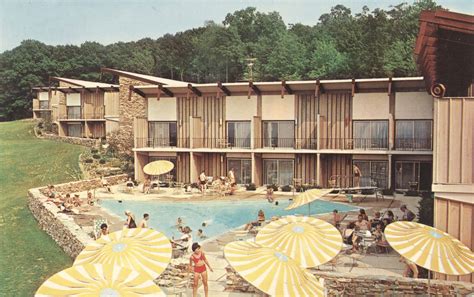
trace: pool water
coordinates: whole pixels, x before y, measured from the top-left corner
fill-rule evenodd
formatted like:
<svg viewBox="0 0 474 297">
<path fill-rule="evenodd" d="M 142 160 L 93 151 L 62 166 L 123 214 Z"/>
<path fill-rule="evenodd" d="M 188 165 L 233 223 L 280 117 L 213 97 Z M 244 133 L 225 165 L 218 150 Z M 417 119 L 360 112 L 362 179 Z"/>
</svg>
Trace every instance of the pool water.
<svg viewBox="0 0 474 297">
<path fill-rule="evenodd" d="M 100 205 L 113 214 L 126 218 L 124 214 L 125 210 L 130 210 L 136 217 L 137 225 L 141 220 L 144 213 L 150 214 L 149 226 L 154 229 L 162 232 L 170 238 L 174 237 L 178 238 L 182 235 L 177 229 L 176 223 L 179 216 L 183 221 L 183 226 L 188 226 L 193 230 L 192 234 L 194 240 L 198 240 L 196 236 L 198 229 L 202 229 L 205 236 L 209 237 L 213 237 L 257 219 L 258 210 L 263 209 L 267 220 L 273 216 L 300 215 L 308 215 L 308 205 L 288 211 L 284 209 L 292 202 L 288 200 L 279 200 L 278 206 L 265 200 L 251 201 L 214 201 L 184 202 L 140 201 L 132 201 L 102 200 Z M 340 211 L 348 211 L 356 209 L 356 208 L 342 204 L 318 200 L 311 203 L 311 214 L 320 214 L 332 212 L 335 208 Z M 202 226 L 203 222 L 207 223 L 205 227 Z"/>
</svg>

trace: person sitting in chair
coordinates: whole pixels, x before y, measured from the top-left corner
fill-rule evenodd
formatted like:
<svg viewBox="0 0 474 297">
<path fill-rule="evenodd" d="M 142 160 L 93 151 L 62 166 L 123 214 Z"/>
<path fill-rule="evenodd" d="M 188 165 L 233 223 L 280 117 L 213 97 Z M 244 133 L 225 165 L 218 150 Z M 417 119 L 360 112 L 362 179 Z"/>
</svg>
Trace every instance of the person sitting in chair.
<svg viewBox="0 0 474 297">
<path fill-rule="evenodd" d="M 106 177 L 102 177 L 101 181 L 102 183 L 102 187 L 104 187 L 105 188 L 107 192 L 112 193 L 111 189 L 108 183 L 107 179 L 104 178 Z"/>
<path fill-rule="evenodd" d="M 264 210 L 259 210 L 257 220 L 258 221 L 254 221 L 249 223 L 245 226 L 245 230 L 249 230 L 253 228 L 254 227 L 258 227 L 262 225 L 265 221 L 265 215 L 263 211 Z"/>
<path fill-rule="evenodd" d="M 179 238 L 181 239 L 173 240 L 171 241 L 173 247 L 185 250 L 185 251 L 189 251 L 190 248 L 193 241 L 191 232 L 192 232 L 191 228 L 188 226 L 187 226 L 183 228 L 183 235 Z"/>
</svg>

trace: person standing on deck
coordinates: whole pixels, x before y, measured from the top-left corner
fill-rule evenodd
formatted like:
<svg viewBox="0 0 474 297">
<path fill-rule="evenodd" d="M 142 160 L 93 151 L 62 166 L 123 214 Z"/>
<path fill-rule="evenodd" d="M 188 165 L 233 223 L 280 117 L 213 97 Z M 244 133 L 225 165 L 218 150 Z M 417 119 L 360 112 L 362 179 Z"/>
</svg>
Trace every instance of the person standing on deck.
<svg viewBox="0 0 474 297">
<path fill-rule="evenodd" d="M 360 178 L 362 175 L 360 170 L 358 166 L 357 165 L 353 165 L 354 181 L 354 182 L 353 186 L 357 188 L 361 187 L 360 186 Z"/>
</svg>

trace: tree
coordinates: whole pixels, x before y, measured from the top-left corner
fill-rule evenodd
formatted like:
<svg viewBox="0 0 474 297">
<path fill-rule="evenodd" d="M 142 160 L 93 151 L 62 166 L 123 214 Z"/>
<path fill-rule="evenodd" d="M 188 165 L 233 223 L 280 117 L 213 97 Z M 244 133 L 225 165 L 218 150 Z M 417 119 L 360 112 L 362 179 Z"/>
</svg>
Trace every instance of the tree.
<svg viewBox="0 0 474 297">
<path fill-rule="evenodd" d="M 309 76 L 312 78 L 322 78 L 327 79 L 338 78 L 342 74 L 347 73 L 349 69 L 348 60 L 347 55 L 338 51 L 335 44 L 332 40 L 328 39 L 324 39 L 319 41 L 318 41 L 310 59 L 311 71 L 310 69 Z"/>
<path fill-rule="evenodd" d="M 273 49 L 268 57 L 268 61 L 264 66 L 264 72 L 267 75 L 262 79 L 267 80 L 283 79 L 281 80 L 299 80 L 303 75 L 302 71 L 305 67 L 306 62 L 305 53 L 305 48 L 303 44 L 299 42 L 298 38 L 294 34 L 286 33 L 281 35 L 279 40 L 275 44 Z"/>
</svg>

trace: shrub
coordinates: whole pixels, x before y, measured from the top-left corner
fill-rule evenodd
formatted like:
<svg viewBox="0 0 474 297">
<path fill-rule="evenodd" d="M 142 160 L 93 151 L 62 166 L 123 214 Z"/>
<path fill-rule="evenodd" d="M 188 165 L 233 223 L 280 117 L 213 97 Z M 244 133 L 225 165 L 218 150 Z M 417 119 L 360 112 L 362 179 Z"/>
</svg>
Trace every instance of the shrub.
<svg viewBox="0 0 474 297">
<path fill-rule="evenodd" d="M 99 152 L 98 149 L 94 148 L 92 148 L 91 151 L 92 154 L 97 154 Z"/>
<path fill-rule="evenodd" d="M 383 188 L 382 193 L 384 196 L 388 196 L 393 195 L 393 191 L 390 189 L 384 189 Z"/>
<path fill-rule="evenodd" d="M 255 191 L 256 189 L 256 185 L 254 183 L 250 183 L 250 184 L 245 185 L 247 191 Z"/>
<path fill-rule="evenodd" d="M 106 160 L 104 159 L 100 159 L 99 162 L 101 164 L 105 164 L 106 162 Z"/>
<path fill-rule="evenodd" d="M 284 185 L 286 186 L 282 186 L 281 189 L 282 192 L 290 192 L 292 191 L 292 187 L 289 185 Z"/>
<path fill-rule="evenodd" d="M 434 201 L 433 194 L 429 192 L 422 192 L 422 193 L 421 197 L 423 198 L 419 201 L 418 212 L 418 221 L 421 223 L 431 226 L 433 226 Z"/>
<path fill-rule="evenodd" d="M 95 159 L 100 159 L 101 158 L 98 154 L 94 154 L 91 156 Z"/>
<path fill-rule="evenodd" d="M 93 159 L 87 158 L 89 159 L 86 159 L 85 158 L 84 163 L 93 163 Z"/>
<path fill-rule="evenodd" d="M 193 183 L 190 185 L 192 187 L 190 188 L 199 189 L 199 185 L 197 183 Z"/>
<path fill-rule="evenodd" d="M 295 188 L 295 192 L 304 192 L 305 190 L 304 186 L 298 185 L 296 185 Z"/>
</svg>

